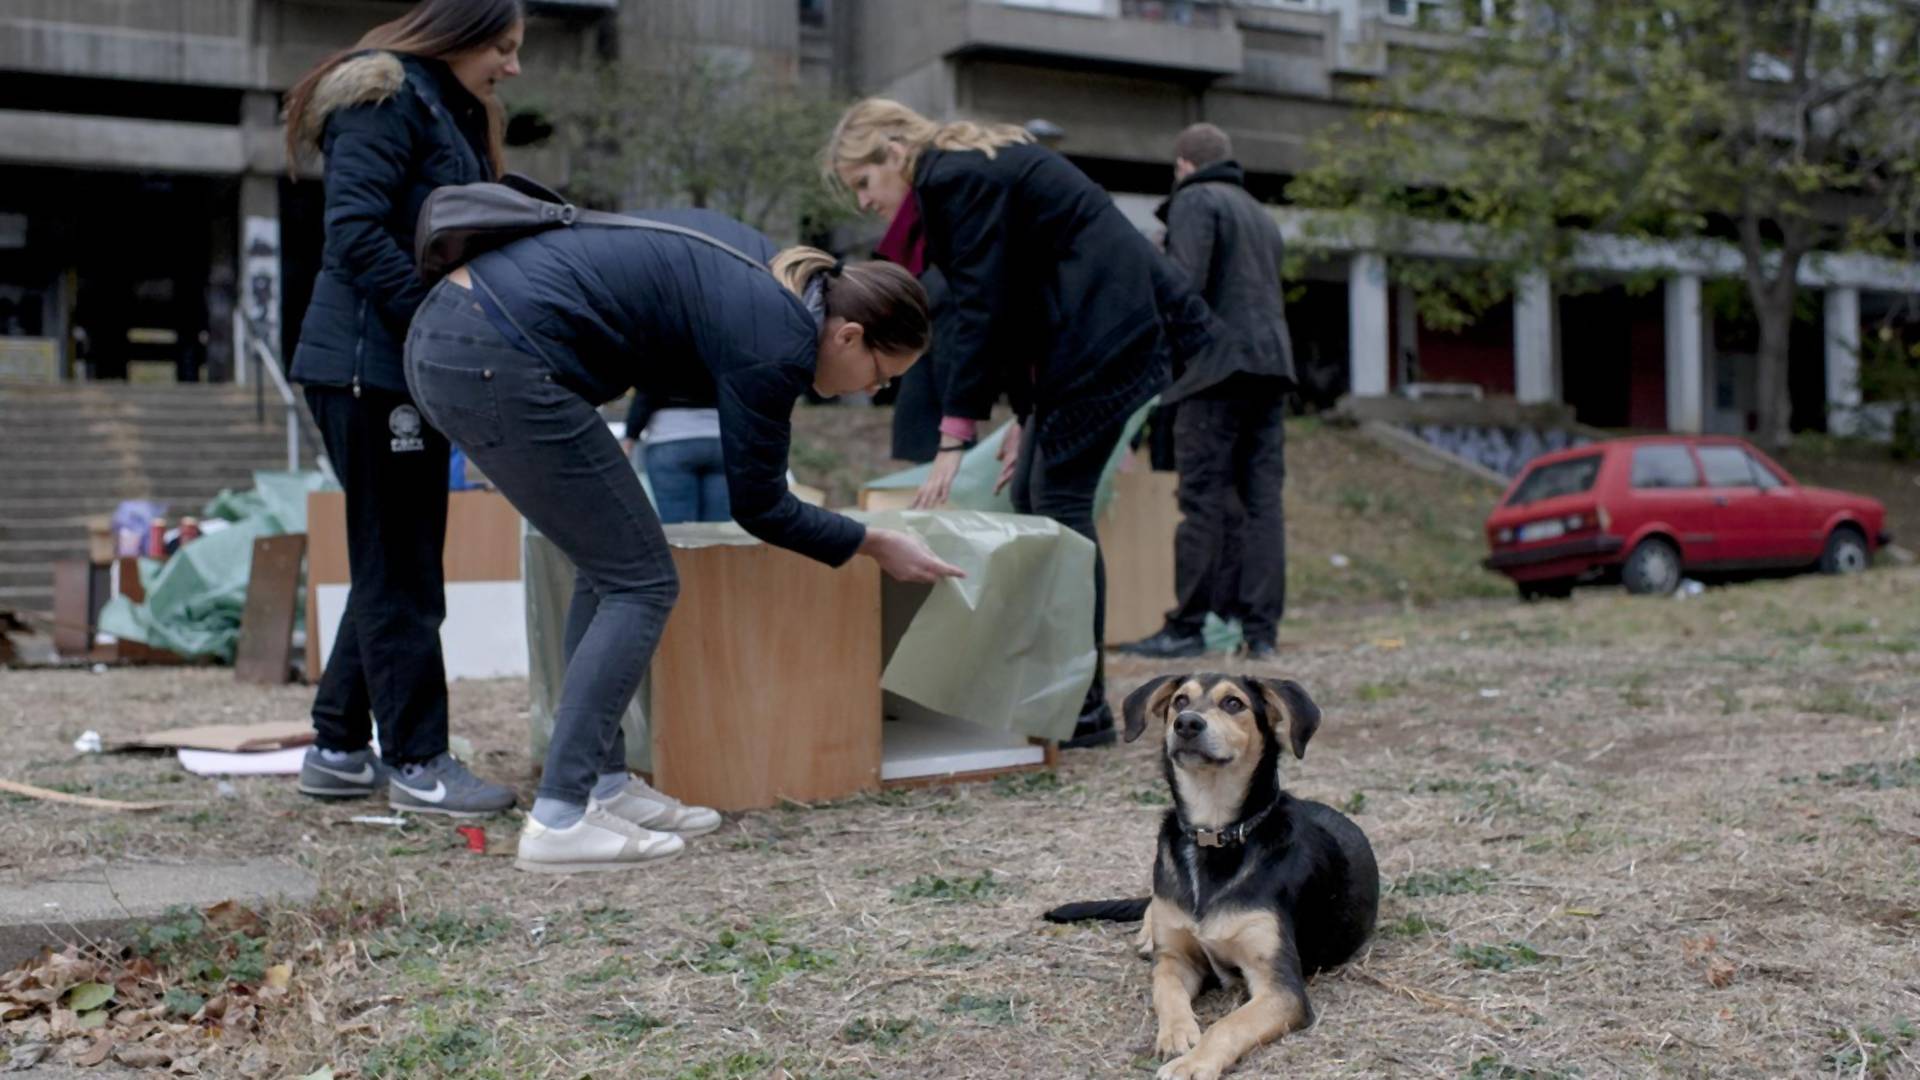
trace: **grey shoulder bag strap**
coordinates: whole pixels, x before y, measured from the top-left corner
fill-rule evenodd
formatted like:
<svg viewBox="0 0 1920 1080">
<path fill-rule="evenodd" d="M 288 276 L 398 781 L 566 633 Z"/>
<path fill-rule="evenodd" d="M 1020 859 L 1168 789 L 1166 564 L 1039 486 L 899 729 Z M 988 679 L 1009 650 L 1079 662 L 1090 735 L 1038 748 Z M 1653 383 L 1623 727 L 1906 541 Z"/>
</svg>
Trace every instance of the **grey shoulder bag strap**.
<svg viewBox="0 0 1920 1080">
<path fill-rule="evenodd" d="M 446 186 L 432 192 L 421 209 L 416 229 L 415 256 L 421 278 L 431 283 L 482 254 L 521 238 L 553 229 L 579 225 L 643 229 L 680 235 L 707 244 L 769 274 L 771 268 L 736 248 L 697 230 L 679 225 L 578 208 L 548 188 L 522 176 L 510 173 L 500 181 Z"/>
</svg>

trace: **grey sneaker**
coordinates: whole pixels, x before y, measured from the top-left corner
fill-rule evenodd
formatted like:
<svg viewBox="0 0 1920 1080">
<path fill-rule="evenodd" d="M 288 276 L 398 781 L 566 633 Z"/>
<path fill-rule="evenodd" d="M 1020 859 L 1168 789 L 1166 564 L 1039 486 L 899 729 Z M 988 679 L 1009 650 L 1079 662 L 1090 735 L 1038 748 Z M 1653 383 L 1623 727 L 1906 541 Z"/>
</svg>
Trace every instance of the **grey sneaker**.
<svg viewBox="0 0 1920 1080">
<path fill-rule="evenodd" d="M 653 788 L 638 776 L 630 776 L 626 788 L 600 803 L 608 813 L 647 830 L 673 833 L 689 838 L 711 833 L 723 823 L 721 815 L 713 809 L 688 805 Z"/>
<path fill-rule="evenodd" d="M 406 776 L 400 768 L 390 771 L 389 800 L 392 809 L 420 813 L 434 813 L 458 817 L 477 817 L 501 812 L 514 807 L 516 800 L 513 791 L 505 786 L 482 780 L 449 754 L 443 753 L 424 764 L 411 776 Z"/>
<path fill-rule="evenodd" d="M 318 747 L 309 747 L 304 757 L 298 783 L 299 792 L 313 797 L 325 799 L 360 798 L 370 796 L 387 781 L 386 769 L 369 748 L 349 754 L 344 761 L 327 761 Z"/>
</svg>

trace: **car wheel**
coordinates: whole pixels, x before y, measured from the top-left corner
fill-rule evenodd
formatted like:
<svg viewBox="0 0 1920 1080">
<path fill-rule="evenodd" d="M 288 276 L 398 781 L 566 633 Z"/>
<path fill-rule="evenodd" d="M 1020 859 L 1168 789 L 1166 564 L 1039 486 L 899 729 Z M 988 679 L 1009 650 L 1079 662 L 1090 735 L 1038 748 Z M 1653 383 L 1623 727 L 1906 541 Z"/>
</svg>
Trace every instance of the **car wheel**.
<svg viewBox="0 0 1920 1080">
<path fill-rule="evenodd" d="M 1651 538 L 1643 541 L 1633 549 L 1623 566 L 1621 575 L 1623 583 L 1629 593 L 1639 595 L 1668 595 L 1680 585 L 1682 568 L 1679 553 L 1673 544 L 1663 539 Z"/>
<path fill-rule="evenodd" d="M 1857 531 L 1851 528 L 1843 527 L 1835 530 L 1828 539 L 1820 561 L 1821 572 L 1832 574 L 1850 574 L 1865 571 L 1870 560 L 1865 540 Z"/>
</svg>

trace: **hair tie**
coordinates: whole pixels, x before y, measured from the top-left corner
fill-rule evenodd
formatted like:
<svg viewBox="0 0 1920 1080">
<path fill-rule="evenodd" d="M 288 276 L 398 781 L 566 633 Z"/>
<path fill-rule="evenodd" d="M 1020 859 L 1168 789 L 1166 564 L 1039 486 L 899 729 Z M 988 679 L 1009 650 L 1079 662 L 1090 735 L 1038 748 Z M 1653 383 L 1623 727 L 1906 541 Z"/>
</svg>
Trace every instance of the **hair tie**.
<svg viewBox="0 0 1920 1080">
<path fill-rule="evenodd" d="M 843 275 L 846 265 L 843 259 L 836 258 L 827 272 L 832 277 L 837 278 Z"/>
</svg>

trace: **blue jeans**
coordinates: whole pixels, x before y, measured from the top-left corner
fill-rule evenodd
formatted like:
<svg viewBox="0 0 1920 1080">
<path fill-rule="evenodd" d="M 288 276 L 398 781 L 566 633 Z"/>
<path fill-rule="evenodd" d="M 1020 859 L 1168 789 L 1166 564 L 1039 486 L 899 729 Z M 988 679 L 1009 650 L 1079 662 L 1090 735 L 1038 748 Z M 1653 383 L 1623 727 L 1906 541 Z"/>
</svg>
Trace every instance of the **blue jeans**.
<svg viewBox="0 0 1920 1080">
<path fill-rule="evenodd" d="M 571 559 L 581 575 L 566 627 L 567 666 L 539 795 L 583 805 L 602 772 L 625 772 L 626 756 L 620 721 L 651 661 L 680 585 L 661 524 L 616 439 L 591 403 L 559 382 L 544 359 L 510 346 L 476 306 L 471 292 L 447 280 L 434 288 L 415 316 L 406 346 L 406 376 L 421 411 L 465 453 L 520 512 Z"/>
<path fill-rule="evenodd" d="M 720 439 L 715 438 L 694 438 L 647 445 L 646 468 L 660 519 L 663 524 L 694 522 L 722 522 L 730 520 L 730 506 Z"/>
</svg>

